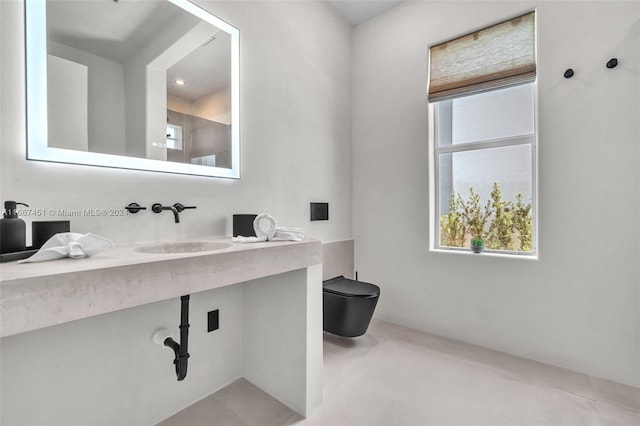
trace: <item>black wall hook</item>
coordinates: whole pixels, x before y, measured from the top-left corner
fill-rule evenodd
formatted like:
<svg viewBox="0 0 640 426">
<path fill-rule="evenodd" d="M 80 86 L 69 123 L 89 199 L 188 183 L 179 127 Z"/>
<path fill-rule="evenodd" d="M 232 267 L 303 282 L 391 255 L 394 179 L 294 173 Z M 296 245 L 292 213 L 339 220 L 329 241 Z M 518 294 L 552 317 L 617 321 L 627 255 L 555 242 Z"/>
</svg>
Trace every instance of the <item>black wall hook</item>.
<svg viewBox="0 0 640 426">
<path fill-rule="evenodd" d="M 616 58 L 612 58 L 606 63 L 606 67 L 609 69 L 611 69 L 615 68 L 618 64 L 618 59 Z"/>
<path fill-rule="evenodd" d="M 564 73 L 564 77 L 568 79 L 569 78 L 573 77 L 574 75 L 575 74 L 573 69 L 569 68 Z"/>
</svg>

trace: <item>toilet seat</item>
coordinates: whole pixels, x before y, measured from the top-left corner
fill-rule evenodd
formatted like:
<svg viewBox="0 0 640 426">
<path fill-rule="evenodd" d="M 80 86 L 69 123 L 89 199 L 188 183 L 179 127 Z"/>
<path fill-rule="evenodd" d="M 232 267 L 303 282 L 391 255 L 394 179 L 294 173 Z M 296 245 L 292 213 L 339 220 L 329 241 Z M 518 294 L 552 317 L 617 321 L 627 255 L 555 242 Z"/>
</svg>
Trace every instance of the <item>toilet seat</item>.
<svg viewBox="0 0 640 426">
<path fill-rule="evenodd" d="M 365 298 L 378 297 L 381 289 L 376 285 L 360 281 L 348 279 L 343 276 L 339 276 L 323 282 L 323 291 L 334 294 L 347 297 L 356 297 Z"/>
</svg>

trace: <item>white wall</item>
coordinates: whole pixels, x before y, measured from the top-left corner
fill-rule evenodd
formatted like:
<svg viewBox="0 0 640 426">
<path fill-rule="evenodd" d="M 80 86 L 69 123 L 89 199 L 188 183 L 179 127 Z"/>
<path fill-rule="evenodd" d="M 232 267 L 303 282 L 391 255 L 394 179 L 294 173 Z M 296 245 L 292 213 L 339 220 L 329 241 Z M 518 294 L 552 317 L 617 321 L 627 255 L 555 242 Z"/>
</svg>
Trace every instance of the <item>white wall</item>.
<svg viewBox="0 0 640 426">
<path fill-rule="evenodd" d="M 232 214 L 270 212 L 281 225 L 305 228 L 307 235 L 328 241 L 352 238 L 351 172 L 350 67 L 351 29 L 323 2 L 197 2 L 240 29 L 241 119 L 241 180 L 232 180 L 37 162 L 25 160 L 25 117 L 22 6 L 17 0 L 3 0 L 1 8 L 1 88 L 2 157 L 0 199 L 24 201 L 35 208 L 52 209 L 121 208 L 134 201 L 148 207 L 154 203 L 196 205 L 198 209 L 182 212 L 180 224 L 174 224 L 170 213 L 154 214 L 148 210 L 128 217 L 71 217 L 71 230 L 78 232 L 92 232 L 122 242 L 185 239 L 209 235 L 231 235 Z M 309 204 L 312 200 L 330 202 L 332 216 L 329 222 L 309 222 Z M 25 221 L 65 219 L 59 216 L 49 217 L 24 217 Z"/>
<path fill-rule="evenodd" d="M 88 67 L 84 65 L 49 54 L 47 58 L 47 74 L 49 79 L 56 83 L 47 85 L 47 107 L 50 112 L 48 118 L 48 136 L 50 137 L 48 146 L 58 148 L 88 151 Z"/>
<path fill-rule="evenodd" d="M 231 124 L 231 94 L 230 89 L 226 89 L 217 93 L 208 94 L 196 100 L 193 104 L 194 112 L 192 115 L 218 122 L 225 124 Z"/>
<path fill-rule="evenodd" d="M 228 125 L 231 124 L 231 90 L 228 88 L 216 93 L 209 93 L 194 101 L 169 94 L 167 97 L 167 106 L 169 110 L 175 111 L 212 121 Z"/>
<path fill-rule="evenodd" d="M 125 100 L 123 66 L 119 63 L 54 41 L 49 41 L 47 47 L 48 53 L 86 66 L 88 70 L 88 90 L 90 94 L 87 111 L 85 111 L 85 117 L 80 117 L 76 114 L 68 114 L 66 118 L 67 122 L 84 120 L 84 125 L 88 127 L 89 140 L 88 144 L 90 152 L 98 152 L 112 154 L 119 154 L 124 153 L 126 148 L 125 133 Z M 59 87 L 64 84 L 64 80 L 49 85 L 49 91 L 52 85 Z M 56 81 L 49 75 L 49 80 Z M 56 140 L 53 135 L 50 140 Z M 86 117 L 88 113 L 88 122 Z"/>
<path fill-rule="evenodd" d="M 380 284 L 382 291 L 377 313 L 379 318 L 637 386 L 640 382 L 638 237 L 639 228 L 640 52 L 640 3 L 633 2 L 406 2 L 355 29 L 353 45 L 353 114 L 354 233 L 356 244 L 356 267 L 362 280 Z M 428 206 L 429 192 L 427 103 L 426 94 L 429 46 L 536 8 L 538 17 L 539 261 L 485 256 L 429 252 Z M 621 65 L 610 71 L 604 66 L 611 57 L 618 57 Z M 570 81 L 561 76 L 568 67 L 577 73 Z"/>
</svg>

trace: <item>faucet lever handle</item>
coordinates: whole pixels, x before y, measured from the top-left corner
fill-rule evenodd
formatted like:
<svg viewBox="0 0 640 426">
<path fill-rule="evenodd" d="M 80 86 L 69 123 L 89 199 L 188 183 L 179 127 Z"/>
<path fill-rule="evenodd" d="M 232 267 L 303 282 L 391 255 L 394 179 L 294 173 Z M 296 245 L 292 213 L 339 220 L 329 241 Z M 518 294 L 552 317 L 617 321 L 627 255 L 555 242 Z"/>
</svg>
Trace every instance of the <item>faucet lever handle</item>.
<svg viewBox="0 0 640 426">
<path fill-rule="evenodd" d="M 146 210 L 146 207 L 143 207 L 141 206 L 137 203 L 133 202 L 126 206 L 125 209 L 134 214 L 139 212 L 141 210 Z"/>
<path fill-rule="evenodd" d="M 195 209 L 198 207 L 194 206 L 184 206 L 184 205 L 180 203 L 176 203 L 172 206 L 179 212 L 181 212 L 186 209 Z"/>
</svg>

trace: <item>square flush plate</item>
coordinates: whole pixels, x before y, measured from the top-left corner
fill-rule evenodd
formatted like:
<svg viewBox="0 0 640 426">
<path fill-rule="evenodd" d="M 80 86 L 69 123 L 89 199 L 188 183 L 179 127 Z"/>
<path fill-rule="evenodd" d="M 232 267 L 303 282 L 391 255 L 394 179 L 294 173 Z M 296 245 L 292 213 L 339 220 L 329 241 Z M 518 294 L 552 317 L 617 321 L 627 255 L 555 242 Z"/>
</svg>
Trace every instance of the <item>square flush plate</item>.
<svg viewBox="0 0 640 426">
<path fill-rule="evenodd" d="M 328 203 L 310 202 L 310 220 L 312 221 L 325 220 L 329 220 Z"/>
</svg>

